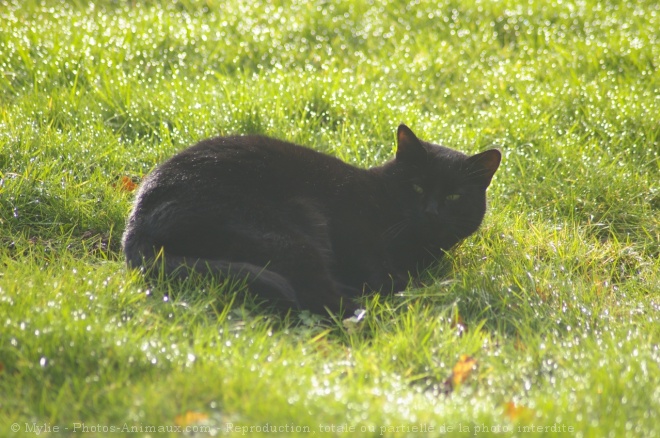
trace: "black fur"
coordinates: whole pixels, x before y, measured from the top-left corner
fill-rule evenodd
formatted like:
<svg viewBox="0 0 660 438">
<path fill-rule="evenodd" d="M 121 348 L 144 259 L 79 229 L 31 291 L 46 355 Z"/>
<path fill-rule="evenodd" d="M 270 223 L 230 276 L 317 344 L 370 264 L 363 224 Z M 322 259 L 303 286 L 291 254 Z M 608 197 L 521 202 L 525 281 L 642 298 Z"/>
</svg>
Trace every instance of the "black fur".
<svg viewBox="0 0 660 438">
<path fill-rule="evenodd" d="M 354 307 L 353 298 L 373 290 L 387 293 L 404 289 L 411 275 L 427 267 L 458 242 L 478 229 L 486 209 L 485 191 L 500 163 L 500 151 L 490 150 L 470 157 L 448 148 L 420 141 L 406 125 L 399 125 L 396 158 L 379 167 L 360 169 L 310 149 L 267 137 L 257 136 L 219 137 L 203 141 L 179 153 L 155 169 L 141 185 L 123 237 L 123 245 L 128 265 L 155 274 L 163 267 L 167 275 L 185 277 L 190 269 L 218 276 L 232 276 L 246 279 L 250 291 L 283 307 L 303 308 L 323 314 L 325 306 L 333 311 Z"/>
</svg>

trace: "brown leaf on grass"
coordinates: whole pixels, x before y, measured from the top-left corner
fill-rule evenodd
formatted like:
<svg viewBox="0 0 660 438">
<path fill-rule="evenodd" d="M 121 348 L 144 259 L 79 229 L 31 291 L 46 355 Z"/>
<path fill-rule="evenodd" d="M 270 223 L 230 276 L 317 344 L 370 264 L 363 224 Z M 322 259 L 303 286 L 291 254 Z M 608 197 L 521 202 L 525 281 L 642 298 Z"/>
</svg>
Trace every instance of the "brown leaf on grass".
<svg viewBox="0 0 660 438">
<path fill-rule="evenodd" d="M 467 355 L 461 355 L 458 361 L 453 367 L 451 376 L 446 379 L 439 388 L 439 393 L 446 395 L 450 394 L 465 381 L 476 368 L 477 360 Z"/>
<path fill-rule="evenodd" d="M 531 409 L 524 406 L 518 405 L 511 401 L 505 404 L 504 409 L 505 414 L 510 420 L 514 422 L 522 420 L 525 421 L 530 420 L 534 413 Z"/>
<path fill-rule="evenodd" d="M 174 420 L 175 425 L 184 427 L 185 426 L 193 425 L 206 422 L 209 419 L 207 414 L 191 411 L 187 411 L 184 415 L 177 415 Z"/>
<path fill-rule="evenodd" d="M 455 387 L 463 383 L 470 375 L 475 368 L 476 370 L 477 360 L 467 355 L 461 355 L 458 362 L 454 365 L 452 375 L 451 377 L 453 386 Z"/>
<path fill-rule="evenodd" d="M 138 186 L 137 178 L 133 178 L 125 175 L 120 177 L 117 183 L 112 185 L 122 191 L 127 192 L 131 192 L 135 191 Z"/>
</svg>

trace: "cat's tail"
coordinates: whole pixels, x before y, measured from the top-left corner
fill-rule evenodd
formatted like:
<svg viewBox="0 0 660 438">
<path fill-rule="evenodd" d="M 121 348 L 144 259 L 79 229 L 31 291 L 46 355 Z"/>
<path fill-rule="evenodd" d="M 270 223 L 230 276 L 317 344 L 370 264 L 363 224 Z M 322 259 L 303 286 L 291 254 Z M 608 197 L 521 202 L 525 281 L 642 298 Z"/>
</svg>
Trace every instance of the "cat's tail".
<svg viewBox="0 0 660 438">
<path fill-rule="evenodd" d="M 281 308 L 301 308 L 294 289 L 286 278 L 264 267 L 258 266 L 250 263 L 181 256 L 168 253 L 164 248 L 157 252 L 153 243 L 137 239 L 130 232 L 123 238 L 123 248 L 129 268 L 141 270 L 145 275 L 153 278 L 164 277 L 184 280 L 193 272 L 218 278 L 230 278 L 241 281 L 245 281 L 251 292 Z"/>
</svg>

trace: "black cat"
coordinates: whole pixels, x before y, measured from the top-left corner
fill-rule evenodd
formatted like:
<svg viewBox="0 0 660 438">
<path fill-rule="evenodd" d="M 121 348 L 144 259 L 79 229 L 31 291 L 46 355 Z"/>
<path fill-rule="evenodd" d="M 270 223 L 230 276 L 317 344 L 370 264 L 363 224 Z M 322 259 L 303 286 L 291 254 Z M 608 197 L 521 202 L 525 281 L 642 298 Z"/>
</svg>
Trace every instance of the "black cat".
<svg viewBox="0 0 660 438">
<path fill-rule="evenodd" d="M 280 306 L 307 309 L 318 313 L 355 308 L 354 298 L 370 291 L 388 293 L 405 289 L 411 276 L 427 267 L 458 242 L 478 229 L 486 209 L 486 190 L 500 163 L 501 155 L 495 148 L 470 157 L 445 147 L 420 141 L 408 127 L 401 124 L 397 134 L 398 145 L 395 158 L 379 167 L 360 169 L 305 147 L 262 136 L 243 136 L 221 137 L 205 140 L 179 153 L 155 169 L 141 185 L 123 237 L 123 247 L 129 266 L 154 274 L 164 270 L 167 275 L 185 277 L 190 269 L 221 277 L 229 275 L 247 280 L 250 291 Z"/>
</svg>

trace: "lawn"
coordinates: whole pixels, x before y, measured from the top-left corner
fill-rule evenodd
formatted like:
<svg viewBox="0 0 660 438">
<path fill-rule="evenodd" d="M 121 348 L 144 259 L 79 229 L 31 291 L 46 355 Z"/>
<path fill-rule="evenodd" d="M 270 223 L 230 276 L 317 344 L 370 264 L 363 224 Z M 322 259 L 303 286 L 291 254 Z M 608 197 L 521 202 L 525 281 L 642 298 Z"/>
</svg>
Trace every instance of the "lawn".
<svg viewBox="0 0 660 438">
<path fill-rule="evenodd" d="M 0 436 L 148 436 L 389 436 L 502 436 L 659 437 L 660 383 L 660 2 L 496 0 L 262 2 L 245 0 L 63 1 L 0 1 Z M 231 281 L 150 284 L 125 267 L 119 242 L 137 182 L 158 163 L 201 138 L 225 134 L 260 133 L 300 143 L 364 168 L 381 163 L 393 156 L 396 126 L 405 121 L 421 138 L 471 153 L 498 146 L 504 159 L 489 190 L 489 211 L 481 228 L 424 275 L 425 285 L 396 295 L 364 298 L 365 315 L 346 320 L 303 313 L 275 314 Z"/>
</svg>

